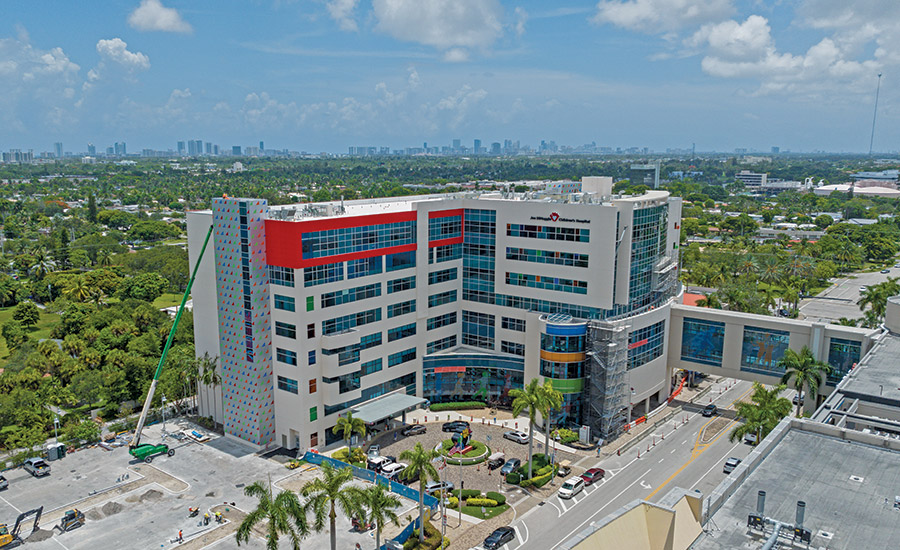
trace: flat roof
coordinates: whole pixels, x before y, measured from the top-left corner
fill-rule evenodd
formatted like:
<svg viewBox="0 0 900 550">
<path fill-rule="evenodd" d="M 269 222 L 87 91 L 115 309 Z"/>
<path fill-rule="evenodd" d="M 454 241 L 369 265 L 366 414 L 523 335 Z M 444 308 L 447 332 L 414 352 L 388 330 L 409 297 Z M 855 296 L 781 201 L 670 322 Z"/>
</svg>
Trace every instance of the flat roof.
<svg viewBox="0 0 900 550">
<path fill-rule="evenodd" d="M 383 420 L 393 418 L 405 412 L 415 410 L 425 403 L 426 399 L 421 398 L 403 393 L 396 393 L 369 402 L 352 409 L 355 417 L 360 419 L 367 424 L 373 424 Z"/>
<path fill-rule="evenodd" d="M 839 386 L 838 390 L 845 396 L 897 407 L 900 407 L 900 370 L 897 366 L 900 359 L 900 336 L 887 332 L 874 346 Z"/>
<path fill-rule="evenodd" d="M 899 510 L 894 507 L 895 495 L 900 495 L 900 452 L 799 429 L 790 429 L 712 517 L 708 531 L 691 546 L 692 550 L 760 549 L 773 528 L 767 527 L 765 534 L 747 529 L 748 514 L 755 513 L 758 490 L 766 491 L 764 516 L 789 524 L 794 523 L 797 500 L 806 502 L 804 527 L 812 532 L 811 548 L 827 548 L 831 550 L 857 550 L 861 548 L 893 548 L 900 537 Z M 788 539 L 781 537 L 782 547 L 789 547 Z"/>
</svg>

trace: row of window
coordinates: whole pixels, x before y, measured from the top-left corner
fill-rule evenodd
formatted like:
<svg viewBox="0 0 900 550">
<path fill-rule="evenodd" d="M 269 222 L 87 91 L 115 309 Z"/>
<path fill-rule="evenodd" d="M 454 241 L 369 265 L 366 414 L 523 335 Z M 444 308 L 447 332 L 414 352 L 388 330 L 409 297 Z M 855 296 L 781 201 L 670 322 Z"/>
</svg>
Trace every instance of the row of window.
<svg viewBox="0 0 900 550">
<path fill-rule="evenodd" d="M 381 307 L 369 310 L 363 311 L 323 321 L 322 324 L 322 333 L 325 335 L 344 332 L 353 328 L 381 320 Z"/>
<path fill-rule="evenodd" d="M 415 220 L 409 221 L 308 232 L 301 235 L 301 249 L 303 259 L 311 259 L 351 253 L 355 253 L 384 248 L 412 244 L 416 243 Z"/>
<path fill-rule="evenodd" d="M 269 272 L 269 279 L 271 284 L 289 287 L 294 287 L 294 269 L 283 267 L 270 265 L 268 266 Z"/>
<path fill-rule="evenodd" d="M 507 317 L 502 317 L 501 321 L 503 329 L 514 330 L 514 331 L 525 332 L 525 326 L 526 322 L 524 319 L 520 319 Z"/>
<path fill-rule="evenodd" d="M 579 267 L 588 268 L 588 255 L 566 252 L 507 247 L 506 250 L 506 259 L 513 260 L 556 265 Z"/>
<path fill-rule="evenodd" d="M 387 307 L 387 317 L 392 318 L 401 315 L 415 312 L 416 308 L 416 299 L 389 305 Z"/>
<path fill-rule="evenodd" d="M 542 276 L 529 274 L 513 273 L 507 272 L 505 278 L 507 284 L 532 288 L 559 291 L 578 294 L 587 294 L 587 281 L 582 281 L 563 278 Z"/>
<path fill-rule="evenodd" d="M 428 342 L 426 347 L 427 349 L 426 353 L 430 355 L 445 349 L 451 348 L 457 346 L 457 336 L 454 334 L 435 341 Z"/>
<path fill-rule="evenodd" d="M 452 290 L 430 295 L 428 298 L 428 307 L 431 308 L 457 301 L 457 290 Z"/>
<path fill-rule="evenodd" d="M 309 287 L 343 280 L 344 272 L 344 266 L 343 262 L 340 262 L 303 268 L 304 283 L 304 287 Z"/>
<path fill-rule="evenodd" d="M 374 283 L 372 284 L 325 293 L 321 294 L 321 307 L 326 308 L 380 296 L 381 294 L 381 283 Z"/>
<path fill-rule="evenodd" d="M 636 368 L 652 360 L 662 356 L 665 332 L 665 321 L 661 321 L 654 324 L 631 332 L 629 336 L 628 353 L 628 369 Z"/>
<path fill-rule="evenodd" d="M 495 316 L 479 312 L 475 312 L 463 310 L 462 344 L 488 349 L 493 349 L 494 345 L 495 327 L 494 328 Z"/>
<path fill-rule="evenodd" d="M 429 264 L 446 262 L 460 259 L 462 256 L 462 245 L 458 243 L 456 244 L 446 245 L 429 248 Z"/>
<path fill-rule="evenodd" d="M 427 319 L 427 330 L 432 330 L 458 322 L 457 321 L 457 314 L 455 311 Z"/>
<path fill-rule="evenodd" d="M 392 354 L 388 355 L 388 368 L 389 368 L 414 360 L 416 357 L 416 348 L 411 348 Z"/>
<path fill-rule="evenodd" d="M 449 281 L 457 279 L 458 269 L 457 267 L 451 268 L 429 273 L 428 280 L 428 284 L 431 285 Z"/>
<path fill-rule="evenodd" d="M 525 353 L 525 348 L 524 344 L 506 341 L 501 341 L 501 352 L 508 353 L 524 357 Z"/>
<path fill-rule="evenodd" d="M 507 224 L 507 236 L 537 239 L 580 242 L 589 242 L 590 229 L 582 229 L 552 226 L 542 226 L 522 224 Z"/>
<path fill-rule="evenodd" d="M 390 342 L 416 335 L 416 322 L 398 327 L 392 328 L 388 330 L 388 342 Z"/>
<path fill-rule="evenodd" d="M 462 217 L 459 215 L 429 219 L 429 241 L 441 240 L 451 238 L 459 238 L 462 234 Z"/>
<path fill-rule="evenodd" d="M 416 277 L 414 276 L 406 277 L 387 281 L 387 293 L 389 294 L 415 288 Z"/>
</svg>

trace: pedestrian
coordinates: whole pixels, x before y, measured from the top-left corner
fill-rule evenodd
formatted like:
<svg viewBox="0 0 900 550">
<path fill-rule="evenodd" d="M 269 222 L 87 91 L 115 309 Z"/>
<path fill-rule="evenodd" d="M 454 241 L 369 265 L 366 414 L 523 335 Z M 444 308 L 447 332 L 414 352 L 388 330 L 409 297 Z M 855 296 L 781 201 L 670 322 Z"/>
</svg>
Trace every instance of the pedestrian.
<svg viewBox="0 0 900 550">
<path fill-rule="evenodd" d="M 181 543 L 183 542 L 183 534 L 182 530 L 179 530 L 178 535 L 178 542 Z"/>
<path fill-rule="evenodd" d="M 395 431 L 393 435 L 393 439 L 396 443 L 397 439 L 397 432 Z"/>
<path fill-rule="evenodd" d="M 361 550 L 361 547 L 359 543 L 356 543 L 355 548 L 355 550 Z"/>
<path fill-rule="evenodd" d="M 204 525 L 208 525 L 209 523 L 209 514 L 207 513 L 205 513 L 204 518 Z"/>
</svg>

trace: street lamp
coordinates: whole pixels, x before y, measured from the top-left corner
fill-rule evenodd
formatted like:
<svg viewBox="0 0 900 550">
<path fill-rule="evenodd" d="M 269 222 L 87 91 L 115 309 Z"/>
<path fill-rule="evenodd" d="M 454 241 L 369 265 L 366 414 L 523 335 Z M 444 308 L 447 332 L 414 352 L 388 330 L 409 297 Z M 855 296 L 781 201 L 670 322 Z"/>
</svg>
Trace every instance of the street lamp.
<svg viewBox="0 0 900 550">
<path fill-rule="evenodd" d="M 58 435 L 59 419 L 58 414 L 54 416 L 54 431 L 56 442 L 57 443 L 59 443 L 58 439 Z"/>
<path fill-rule="evenodd" d="M 164 437 L 166 433 L 166 404 L 167 400 L 164 394 L 161 399 L 162 405 L 163 424 L 162 431 Z"/>
</svg>

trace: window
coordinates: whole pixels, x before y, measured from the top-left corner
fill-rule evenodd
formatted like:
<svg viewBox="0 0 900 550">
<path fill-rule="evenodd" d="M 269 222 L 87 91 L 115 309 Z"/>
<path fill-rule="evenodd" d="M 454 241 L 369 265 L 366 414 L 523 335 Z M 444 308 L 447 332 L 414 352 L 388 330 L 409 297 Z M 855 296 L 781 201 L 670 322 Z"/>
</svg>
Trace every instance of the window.
<svg viewBox="0 0 900 550">
<path fill-rule="evenodd" d="M 429 285 L 450 281 L 457 279 L 458 273 L 458 268 L 453 268 L 442 270 L 429 273 L 428 280 Z"/>
<path fill-rule="evenodd" d="M 316 351 L 311 349 L 308 353 L 308 365 L 312 366 L 316 364 Z"/>
<path fill-rule="evenodd" d="M 463 335 L 462 341 L 463 345 L 468 345 L 488 349 L 494 349 L 494 324 L 495 318 L 493 315 L 463 310 L 463 325 L 462 329 Z"/>
<path fill-rule="evenodd" d="M 381 294 L 381 283 L 374 283 L 368 285 L 340 290 L 331 292 L 323 293 L 321 297 L 321 307 L 326 308 L 380 296 Z"/>
<path fill-rule="evenodd" d="M 406 350 L 392 354 L 388 356 L 388 366 L 389 368 L 400 364 L 414 360 L 416 357 L 416 348 L 411 348 Z"/>
<path fill-rule="evenodd" d="M 314 406 L 309 409 L 309 418 L 311 422 L 317 420 L 318 415 L 317 412 L 317 406 Z"/>
<path fill-rule="evenodd" d="M 387 306 L 387 317 L 392 318 L 401 315 L 414 312 L 416 308 L 416 299 L 407 301 Z"/>
<path fill-rule="evenodd" d="M 310 322 L 307 326 L 307 337 L 310 338 L 314 338 L 315 336 L 315 324 Z"/>
<path fill-rule="evenodd" d="M 275 326 L 275 331 L 277 335 L 292 339 L 296 339 L 296 326 L 292 324 L 276 321 Z"/>
<path fill-rule="evenodd" d="M 541 349 L 553 353 L 581 353 L 585 351 L 585 335 L 566 336 L 562 336 L 547 334 L 541 334 Z"/>
<path fill-rule="evenodd" d="M 294 298 L 280 295 L 274 293 L 274 305 L 275 309 L 277 309 L 291 312 L 295 312 L 295 302 Z"/>
<path fill-rule="evenodd" d="M 502 317 L 502 328 L 505 329 L 522 332 L 525 332 L 525 327 L 526 321 L 523 319 L 519 319 L 506 317 Z"/>
<path fill-rule="evenodd" d="M 306 310 L 307 312 L 315 310 L 314 309 L 314 296 L 309 296 L 307 297 L 306 298 Z"/>
<path fill-rule="evenodd" d="M 633 369 L 661 356 L 662 354 L 665 332 L 665 321 L 661 321 L 653 325 L 636 330 L 631 332 L 629 336 L 628 351 L 628 369 Z"/>
<path fill-rule="evenodd" d="M 390 342 L 411 336 L 416 335 L 416 323 L 413 323 L 402 326 L 393 328 L 388 330 L 388 342 Z"/>
<path fill-rule="evenodd" d="M 453 244 L 451 245 L 438 246 L 429 249 L 429 263 L 439 263 L 461 259 L 462 255 L 462 248 L 461 244 Z"/>
<path fill-rule="evenodd" d="M 339 393 L 345 393 L 350 391 L 359 390 L 361 386 L 360 381 L 361 371 L 355 372 L 333 378 L 323 377 L 323 382 L 330 384 L 337 383 L 339 384 Z"/>
<path fill-rule="evenodd" d="M 501 341 L 501 352 L 508 353 L 520 356 L 525 356 L 525 348 L 524 344 L 517 343 L 506 341 Z"/>
<path fill-rule="evenodd" d="M 552 226 L 542 226 L 519 224 L 507 224 L 507 236 L 537 239 L 577 242 L 589 242 L 589 237 L 590 231 L 587 229 L 580 229 Z"/>
<path fill-rule="evenodd" d="M 457 291 L 456 289 L 444 292 L 428 296 L 428 307 L 430 308 L 435 307 L 449 303 L 455 302 L 457 299 Z"/>
<path fill-rule="evenodd" d="M 381 320 L 381 308 L 376 308 L 323 321 L 322 326 L 323 335 L 327 335 L 346 331 L 355 327 L 379 321 Z"/>
<path fill-rule="evenodd" d="M 725 330 L 725 322 L 711 321 L 686 317 L 683 322 L 682 329 L 682 339 L 681 360 L 707 365 L 721 367 L 723 354 Z"/>
<path fill-rule="evenodd" d="M 435 329 L 452 324 L 457 323 L 457 314 L 456 311 L 430 318 L 427 321 L 427 330 L 431 330 Z"/>
<path fill-rule="evenodd" d="M 511 260 L 566 266 L 583 267 L 588 268 L 588 255 L 574 253 L 554 251 L 507 247 L 506 250 L 506 259 Z"/>
<path fill-rule="evenodd" d="M 434 341 L 427 343 L 427 354 L 432 354 L 442 350 L 454 347 L 457 345 L 457 337 L 455 334 L 450 336 Z"/>
<path fill-rule="evenodd" d="M 506 283 L 511 285 L 581 294 L 587 294 L 587 282 L 562 278 L 506 272 Z"/>
<path fill-rule="evenodd" d="M 297 354 L 292 351 L 279 348 L 276 348 L 276 356 L 278 361 L 294 366 L 298 365 L 297 364 Z"/>
<path fill-rule="evenodd" d="M 309 287 L 343 280 L 344 276 L 344 265 L 341 261 L 337 263 L 326 264 L 304 268 L 304 286 Z"/>
<path fill-rule="evenodd" d="M 773 374 L 780 376 L 784 374 L 784 368 L 778 364 L 788 348 L 790 333 L 786 331 L 748 326 L 745 325 L 741 353 L 741 371 L 758 372 L 765 374 Z"/>
<path fill-rule="evenodd" d="M 309 445 L 312 449 L 312 447 L 316 447 L 318 444 L 318 435 L 317 433 L 314 433 L 310 434 L 310 443 Z"/>
<path fill-rule="evenodd" d="M 301 250 L 303 259 L 309 259 L 333 256 L 412 244 L 416 242 L 415 220 L 408 221 L 307 232 L 301 234 Z"/>
<path fill-rule="evenodd" d="M 309 394 L 315 394 L 317 390 L 317 379 L 310 379 L 308 383 L 309 389 Z"/>
<path fill-rule="evenodd" d="M 373 257 L 347 261 L 347 279 L 352 279 L 365 276 L 380 274 L 382 271 L 382 256 L 375 256 Z"/>
<path fill-rule="evenodd" d="M 379 358 L 374 360 L 366 362 L 361 365 L 361 375 L 364 376 L 378 372 L 382 370 L 382 360 L 383 359 Z"/>
<path fill-rule="evenodd" d="M 853 368 L 854 364 L 858 363 L 861 357 L 862 346 L 861 342 L 837 338 L 829 338 L 828 363 L 832 368 L 827 377 L 827 383 L 835 385 Z"/>
<path fill-rule="evenodd" d="M 462 216 L 456 215 L 454 216 L 448 216 L 433 218 L 429 218 L 429 241 L 433 241 L 454 238 L 462 237 Z"/>
<path fill-rule="evenodd" d="M 388 272 L 415 267 L 415 251 L 410 251 L 406 252 L 391 254 L 385 256 L 385 271 Z"/>
<path fill-rule="evenodd" d="M 269 265 L 269 278 L 271 284 L 289 287 L 294 287 L 294 269 L 283 267 Z"/>
<path fill-rule="evenodd" d="M 390 280 L 387 283 L 387 293 L 389 294 L 406 290 L 411 289 L 415 287 L 415 276 L 405 277 L 405 278 Z"/>
<path fill-rule="evenodd" d="M 298 385 L 297 381 L 292 379 L 281 376 L 277 376 L 277 385 L 278 389 L 289 392 L 295 394 L 299 393 L 298 389 Z"/>
</svg>

